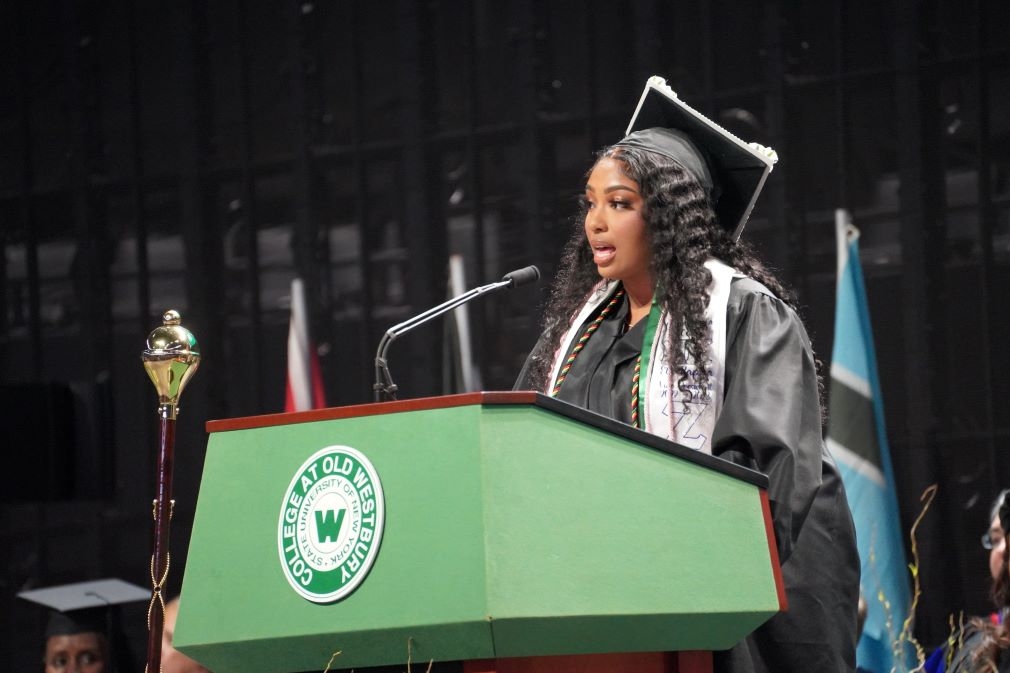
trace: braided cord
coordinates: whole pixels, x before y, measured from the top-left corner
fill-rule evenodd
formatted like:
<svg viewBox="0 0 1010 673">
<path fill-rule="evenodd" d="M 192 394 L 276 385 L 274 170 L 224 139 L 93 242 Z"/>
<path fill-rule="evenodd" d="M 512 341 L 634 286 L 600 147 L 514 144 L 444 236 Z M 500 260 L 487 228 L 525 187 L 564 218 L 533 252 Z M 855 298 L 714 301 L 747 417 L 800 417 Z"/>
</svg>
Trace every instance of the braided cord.
<svg viewBox="0 0 1010 673">
<path fill-rule="evenodd" d="M 572 351 L 560 371 L 551 393 L 551 397 L 556 397 L 567 375 L 578 355 L 581 352 L 591 336 L 599 327 L 602 322 L 613 309 L 620 301 L 624 294 L 624 290 L 620 289 L 613 297 L 593 322 L 588 327 L 586 331 L 577 341 Z"/>
<path fill-rule="evenodd" d="M 631 394 L 631 425 L 635 427 L 640 427 L 639 414 L 639 394 L 641 370 L 642 357 L 640 353 L 637 358 L 633 372 Z"/>
</svg>

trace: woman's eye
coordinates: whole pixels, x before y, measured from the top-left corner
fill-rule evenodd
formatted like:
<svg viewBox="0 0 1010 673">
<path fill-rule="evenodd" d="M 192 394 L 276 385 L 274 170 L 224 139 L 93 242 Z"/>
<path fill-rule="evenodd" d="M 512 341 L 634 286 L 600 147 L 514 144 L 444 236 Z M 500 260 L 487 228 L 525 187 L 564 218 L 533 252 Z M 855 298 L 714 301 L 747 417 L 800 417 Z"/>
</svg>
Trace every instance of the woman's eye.
<svg viewBox="0 0 1010 673">
<path fill-rule="evenodd" d="M 65 669 L 68 662 L 68 658 L 64 655 L 60 655 L 53 657 L 50 661 L 50 666 L 57 669 Z"/>
</svg>

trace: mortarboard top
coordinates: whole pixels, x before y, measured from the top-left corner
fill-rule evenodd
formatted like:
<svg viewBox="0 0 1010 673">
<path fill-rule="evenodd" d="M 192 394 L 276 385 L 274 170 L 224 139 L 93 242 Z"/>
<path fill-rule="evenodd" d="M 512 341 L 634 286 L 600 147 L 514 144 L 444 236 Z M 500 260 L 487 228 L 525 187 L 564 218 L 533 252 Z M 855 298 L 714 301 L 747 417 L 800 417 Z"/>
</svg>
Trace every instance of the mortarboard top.
<svg viewBox="0 0 1010 673">
<path fill-rule="evenodd" d="M 109 608 L 127 603 L 150 600 L 151 591 L 118 579 L 103 579 L 19 592 L 18 597 L 51 609 L 45 633 L 46 638 L 55 635 L 69 635 L 92 632 L 107 634 L 109 627 Z"/>
<path fill-rule="evenodd" d="M 715 189 L 712 195 L 714 208 L 722 226 L 738 238 L 744 227 L 767 177 L 778 158 L 774 150 L 752 143 L 748 144 L 681 101 L 662 77 L 653 76 L 648 81 L 627 129 L 626 135 L 654 128 L 672 129 L 685 135 L 701 149 L 710 169 Z"/>
</svg>

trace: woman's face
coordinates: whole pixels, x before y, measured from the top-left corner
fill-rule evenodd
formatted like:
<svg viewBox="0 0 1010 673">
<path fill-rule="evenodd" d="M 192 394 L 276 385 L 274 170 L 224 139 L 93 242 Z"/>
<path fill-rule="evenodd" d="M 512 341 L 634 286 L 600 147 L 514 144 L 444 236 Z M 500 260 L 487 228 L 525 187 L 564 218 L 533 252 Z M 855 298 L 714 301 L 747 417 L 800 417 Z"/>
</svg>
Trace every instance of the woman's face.
<svg viewBox="0 0 1010 673">
<path fill-rule="evenodd" d="M 80 634 L 51 636 L 47 639 L 45 655 L 45 673 L 102 673 L 106 672 L 105 659 L 105 650 L 102 639 L 97 633 L 82 633 Z"/>
<path fill-rule="evenodd" d="M 992 520 L 989 532 L 990 538 L 992 542 L 992 547 L 990 550 L 989 561 L 991 576 L 994 581 L 998 579 L 1003 566 L 1006 549 L 1005 533 L 1000 524 L 1000 518 L 997 516 Z"/>
<path fill-rule="evenodd" d="M 625 286 L 643 285 L 644 290 L 651 292 L 652 284 L 650 270 L 650 246 L 643 211 L 644 202 L 637 183 L 622 173 L 623 163 L 611 158 L 603 158 L 594 167 L 585 186 L 586 212 L 584 226 L 587 240 L 592 250 L 593 259 L 600 275 L 607 279 L 624 281 Z"/>
</svg>

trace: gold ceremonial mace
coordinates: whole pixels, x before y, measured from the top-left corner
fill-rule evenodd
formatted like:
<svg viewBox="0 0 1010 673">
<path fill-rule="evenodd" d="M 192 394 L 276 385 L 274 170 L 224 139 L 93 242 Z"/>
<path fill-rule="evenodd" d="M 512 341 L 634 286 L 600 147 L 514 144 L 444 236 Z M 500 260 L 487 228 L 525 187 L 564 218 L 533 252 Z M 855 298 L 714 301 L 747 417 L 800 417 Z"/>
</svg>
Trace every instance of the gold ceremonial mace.
<svg viewBox="0 0 1010 673">
<path fill-rule="evenodd" d="M 173 457 L 178 400 L 183 389 L 198 368 L 200 356 L 195 336 L 182 326 L 179 313 L 169 309 L 163 315 L 163 325 L 151 331 L 142 358 L 145 369 L 157 390 L 159 399 L 160 436 L 157 468 L 156 497 L 153 502 L 154 533 L 151 566 L 152 596 L 148 611 L 148 623 L 149 635 L 146 671 L 150 673 L 161 673 L 161 646 L 165 604 L 162 592 L 169 569 L 169 533 L 173 506 L 172 493 Z"/>
</svg>

